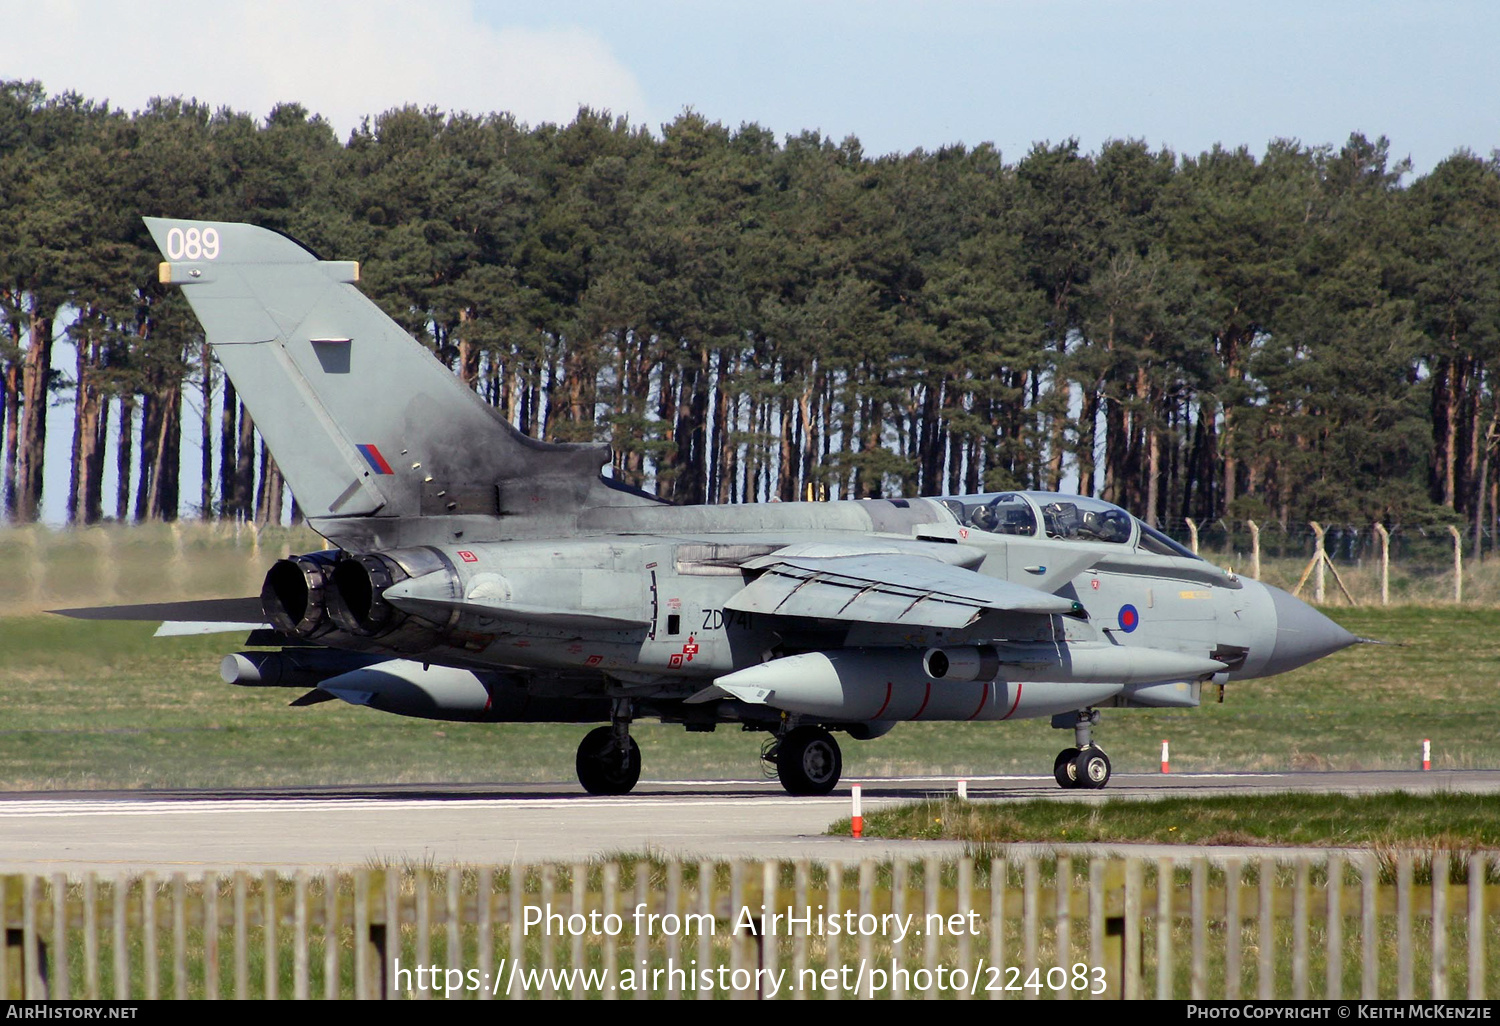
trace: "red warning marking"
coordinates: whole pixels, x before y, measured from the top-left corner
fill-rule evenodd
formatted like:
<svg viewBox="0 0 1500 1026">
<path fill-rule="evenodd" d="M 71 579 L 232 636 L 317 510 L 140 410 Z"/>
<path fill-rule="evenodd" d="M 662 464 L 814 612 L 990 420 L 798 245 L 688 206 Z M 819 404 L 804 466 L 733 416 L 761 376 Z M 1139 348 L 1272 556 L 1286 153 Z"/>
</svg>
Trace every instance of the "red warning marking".
<svg viewBox="0 0 1500 1026">
<path fill-rule="evenodd" d="M 478 558 L 472 551 L 464 550 L 458 550 L 458 554 L 464 562 L 473 563 L 478 562 Z"/>
<path fill-rule="evenodd" d="M 589 666 L 594 666 L 602 662 L 602 656 L 597 654 L 588 656 L 585 662 Z"/>
<path fill-rule="evenodd" d="M 989 700 L 990 692 L 990 682 L 985 682 L 980 701 L 974 712 L 966 719 L 971 722 L 983 711 Z"/>
<path fill-rule="evenodd" d="M 930 701 L 932 683 L 927 681 L 923 700 L 921 705 L 911 718 L 913 720 L 918 720 Z"/>
<path fill-rule="evenodd" d="M 699 652 L 699 645 L 696 643 L 694 635 L 690 635 L 688 642 L 683 645 L 682 652 L 688 661 L 692 661 L 693 657 Z"/>
<path fill-rule="evenodd" d="M 887 681 L 885 701 L 872 719 L 880 719 L 881 715 L 885 712 L 891 701 L 893 689 L 892 682 Z"/>
<path fill-rule="evenodd" d="M 683 655 L 679 653 L 674 653 L 669 656 L 669 668 L 680 668 L 683 664 Z"/>
<path fill-rule="evenodd" d="M 1016 697 L 1009 711 L 1000 719 L 1004 720 L 1009 718 L 1015 712 L 1020 700 L 1022 689 L 1022 683 L 1016 683 Z"/>
<path fill-rule="evenodd" d="M 1100 582 L 1097 578 L 1091 579 L 1091 588 L 1096 591 L 1100 589 Z"/>
</svg>

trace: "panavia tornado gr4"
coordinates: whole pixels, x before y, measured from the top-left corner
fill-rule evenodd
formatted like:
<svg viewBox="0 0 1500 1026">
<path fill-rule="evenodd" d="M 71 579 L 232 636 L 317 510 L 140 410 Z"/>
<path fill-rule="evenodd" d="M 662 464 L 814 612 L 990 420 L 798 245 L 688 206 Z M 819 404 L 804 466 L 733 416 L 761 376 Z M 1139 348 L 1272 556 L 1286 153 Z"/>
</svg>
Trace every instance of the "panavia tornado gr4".
<svg viewBox="0 0 1500 1026">
<path fill-rule="evenodd" d="M 834 733 L 872 740 L 904 721 L 990 721 L 1047 717 L 1074 735 L 1053 766 L 1062 788 L 1103 788 L 1111 762 L 1091 736 L 1101 708 L 1196 707 L 1202 686 L 1284 673 L 1359 640 L 1290 594 L 1216 568 L 1120 508 L 1094 498 L 1024 491 L 943 497 L 723 506 L 674 506 L 603 478 L 607 446 L 546 444 L 520 434 L 357 289 L 358 264 L 322 260 L 290 238 L 249 224 L 147 219 L 164 261 L 159 280 L 181 286 L 313 527 L 335 547 L 281 560 L 269 568 L 260 598 L 96 611 L 92 614 L 193 622 L 188 630 L 251 629 L 248 650 L 225 658 L 222 671 L 231 684 L 309 688 L 293 706 L 337 699 L 400 715 L 453 720 L 599 723 L 577 748 L 577 778 L 593 794 L 630 792 L 642 767 L 631 724 L 644 716 L 705 732 L 725 723 L 768 734 L 762 752 L 791 794 L 826 794 L 839 782 L 842 758 Z"/>
</svg>

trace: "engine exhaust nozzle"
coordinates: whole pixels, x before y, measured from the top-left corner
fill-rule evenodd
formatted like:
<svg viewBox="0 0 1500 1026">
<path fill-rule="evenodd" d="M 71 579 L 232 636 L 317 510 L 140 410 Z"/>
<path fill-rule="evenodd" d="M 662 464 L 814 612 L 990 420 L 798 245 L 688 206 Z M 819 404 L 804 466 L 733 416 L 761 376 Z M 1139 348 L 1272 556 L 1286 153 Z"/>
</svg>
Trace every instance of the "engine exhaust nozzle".
<svg viewBox="0 0 1500 1026">
<path fill-rule="evenodd" d="M 336 551 L 291 556 L 277 561 L 266 574 L 261 593 L 262 610 L 266 618 L 280 633 L 294 637 L 307 638 L 323 631 L 329 624 L 326 598 L 331 574 L 340 553 Z"/>
</svg>

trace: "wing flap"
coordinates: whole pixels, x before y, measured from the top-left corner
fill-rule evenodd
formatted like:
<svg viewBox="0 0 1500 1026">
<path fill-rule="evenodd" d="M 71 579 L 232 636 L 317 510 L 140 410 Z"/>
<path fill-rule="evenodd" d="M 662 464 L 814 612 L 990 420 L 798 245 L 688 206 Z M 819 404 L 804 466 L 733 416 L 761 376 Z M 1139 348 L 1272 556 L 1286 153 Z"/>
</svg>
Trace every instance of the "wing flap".
<svg viewBox="0 0 1500 1026">
<path fill-rule="evenodd" d="M 991 577 L 924 556 L 882 553 L 840 556 L 766 556 L 747 564 L 748 569 L 764 569 L 761 575 L 724 604 L 728 609 L 765 615 L 963 629 L 988 610 L 1043 614 L 1076 612 L 1075 601 Z"/>
</svg>

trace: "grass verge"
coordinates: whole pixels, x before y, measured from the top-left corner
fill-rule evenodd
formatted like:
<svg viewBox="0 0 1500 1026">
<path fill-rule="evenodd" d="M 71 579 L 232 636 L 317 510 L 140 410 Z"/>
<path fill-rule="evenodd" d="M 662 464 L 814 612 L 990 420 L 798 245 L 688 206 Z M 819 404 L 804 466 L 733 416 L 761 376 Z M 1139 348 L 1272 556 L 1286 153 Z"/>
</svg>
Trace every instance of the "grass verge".
<svg viewBox="0 0 1500 1026">
<path fill-rule="evenodd" d="M 1500 848 L 1500 795 L 1388 793 L 1355 796 L 1283 793 L 1252 797 L 1167 797 L 1152 801 L 1117 799 L 1094 803 L 1041 800 L 1000 803 L 961 801 L 955 798 L 911 803 L 875 812 L 863 818 L 865 836 L 887 838 L 965 840 L 979 845 L 1005 843 L 1150 843 L 1199 845 L 1326 846 L 1381 849 L 1438 848 L 1458 851 Z M 851 823 L 846 819 L 830 827 L 829 834 L 849 835 Z"/>
</svg>

